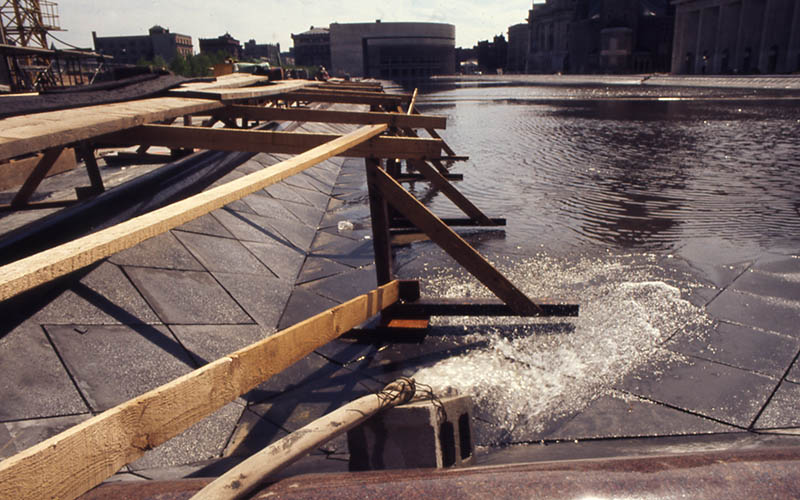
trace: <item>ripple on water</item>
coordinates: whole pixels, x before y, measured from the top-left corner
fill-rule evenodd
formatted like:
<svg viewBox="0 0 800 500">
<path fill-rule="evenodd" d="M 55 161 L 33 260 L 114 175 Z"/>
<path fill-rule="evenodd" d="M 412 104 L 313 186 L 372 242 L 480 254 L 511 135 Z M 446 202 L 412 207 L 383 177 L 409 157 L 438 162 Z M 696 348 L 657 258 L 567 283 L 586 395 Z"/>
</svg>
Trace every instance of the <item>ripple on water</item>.
<svg viewBox="0 0 800 500">
<path fill-rule="evenodd" d="M 480 446 L 537 440 L 562 419 L 581 410 L 597 397 L 609 391 L 617 380 L 646 363 L 678 356 L 658 347 L 682 327 L 709 323 L 702 310 L 681 298 L 681 290 L 697 286 L 689 281 L 669 284 L 657 276 L 663 273 L 653 257 L 631 257 L 585 258 L 573 263 L 541 255 L 535 258 L 501 265 L 503 272 L 529 296 L 572 297 L 581 304 L 580 317 L 560 319 L 480 318 L 437 318 L 437 324 L 463 326 L 468 341 L 482 343 L 485 347 L 437 363 L 413 375 L 420 382 L 432 386 L 437 394 L 459 393 L 472 395 L 476 408 L 476 428 Z M 449 296 L 488 296 L 489 292 L 481 285 L 446 270 L 428 283 L 427 293 Z"/>
</svg>

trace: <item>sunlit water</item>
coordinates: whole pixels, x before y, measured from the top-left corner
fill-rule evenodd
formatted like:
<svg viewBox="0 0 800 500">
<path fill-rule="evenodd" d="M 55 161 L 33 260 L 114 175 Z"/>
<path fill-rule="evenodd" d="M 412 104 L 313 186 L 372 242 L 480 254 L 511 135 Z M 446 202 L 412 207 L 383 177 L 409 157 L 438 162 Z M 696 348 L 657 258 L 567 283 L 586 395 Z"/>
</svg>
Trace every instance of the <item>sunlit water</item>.
<svg viewBox="0 0 800 500">
<path fill-rule="evenodd" d="M 701 335 L 710 321 L 702 309 L 684 299 L 702 279 L 674 270 L 725 264 L 724 253 L 752 256 L 776 246 L 800 249 L 800 106 L 789 100 L 699 100 L 677 101 L 593 99 L 636 96 L 634 90 L 583 89 L 467 86 L 428 94 L 419 106 L 423 112 L 448 115 L 447 141 L 471 161 L 455 168 L 466 175 L 458 187 L 489 214 L 508 218 L 504 237 L 473 240 L 482 253 L 491 255 L 509 279 L 531 297 L 565 297 L 581 303 L 580 318 L 535 320 L 484 318 L 438 319 L 439 324 L 463 325 L 467 339 L 485 346 L 419 371 L 416 378 L 443 393 L 453 390 L 474 396 L 481 444 L 520 442 L 543 436 L 562 419 L 578 412 L 631 371 L 659 358 L 677 357 L 660 346 L 680 329 L 690 327 Z M 428 267 L 427 294 L 446 296 L 490 296 L 486 289 L 452 266 Z M 425 200 L 438 214 L 459 216 L 458 211 L 440 195 Z M 703 254 L 706 260 L 678 266 L 679 256 Z M 424 187 L 415 185 L 416 194 L 424 196 Z M 425 242 L 412 251 L 425 253 Z"/>
</svg>

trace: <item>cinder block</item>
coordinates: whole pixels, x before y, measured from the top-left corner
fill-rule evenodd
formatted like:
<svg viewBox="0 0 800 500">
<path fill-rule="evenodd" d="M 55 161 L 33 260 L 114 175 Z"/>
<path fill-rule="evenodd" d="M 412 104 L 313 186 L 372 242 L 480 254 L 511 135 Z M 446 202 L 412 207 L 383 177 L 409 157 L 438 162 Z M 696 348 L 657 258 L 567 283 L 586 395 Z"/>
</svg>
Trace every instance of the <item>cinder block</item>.
<svg viewBox="0 0 800 500">
<path fill-rule="evenodd" d="M 474 464 L 474 448 L 472 440 L 472 402 L 469 396 L 456 396 L 434 401 L 417 402 L 385 410 L 347 433 L 350 458 L 350 470 L 366 470 L 412 468 L 441 468 Z"/>
</svg>

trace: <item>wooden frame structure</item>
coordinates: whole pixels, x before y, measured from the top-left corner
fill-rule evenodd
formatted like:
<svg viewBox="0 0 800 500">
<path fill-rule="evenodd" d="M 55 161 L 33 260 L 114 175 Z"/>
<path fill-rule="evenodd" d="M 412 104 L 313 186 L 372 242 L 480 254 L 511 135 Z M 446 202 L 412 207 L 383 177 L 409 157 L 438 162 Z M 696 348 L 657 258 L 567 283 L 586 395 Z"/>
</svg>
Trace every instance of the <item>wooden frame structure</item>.
<svg viewBox="0 0 800 500">
<path fill-rule="evenodd" d="M 101 113 L 93 107 L 0 120 L 0 160 L 40 151 L 44 152 L 13 202 L 23 207 L 65 147 L 78 147 L 92 176 L 97 175 L 92 149 L 99 144 L 165 145 L 170 147 L 297 154 L 292 158 L 117 225 L 0 267 L 0 300 L 6 300 L 178 226 L 337 155 L 365 157 L 378 285 L 377 289 L 317 315 L 114 408 L 0 463 L 0 498 L 75 497 L 92 488 L 153 447 L 159 445 L 319 347 L 383 312 L 383 325 L 390 328 L 426 327 L 430 315 L 467 315 L 576 316 L 579 306 L 529 299 L 447 224 L 490 226 L 505 224 L 503 219 L 489 218 L 452 185 L 441 154 L 456 155 L 433 130 L 446 126 L 443 118 L 412 113 L 416 92 L 406 113 L 400 106 L 409 96 L 390 96 L 369 85 L 323 84 L 311 89 L 313 82 L 291 82 L 242 88 L 221 83 L 204 88 L 195 84 L 189 89 L 169 91 L 174 96 L 104 106 Z M 397 282 L 392 269 L 392 227 L 416 227 L 497 295 L 499 300 L 486 301 L 421 299 L 418 282 Z M 465 212 L 465 219 L 440 220 L 398 182 L 414 174 L 401 172 L 400 161 L 419 173 L 413 180 L 427 180 Z M 361 124 L 360 128 L 344 136 L 246 129 L 247 122 L 265 120 L 308 120 Z M 295 107 L 304 101 L 353 102 L 372 105 L 371 112 L 339 112 Z M 222 121 L 228 128 L 160 125 L 193 113 L 213 116 L 207 123 Z M 427 130 L 430 138 L 418 138 L 417 128 Z M 102 179 L 94 179 L 92 185 L 102 190 Z"/>
</svg>

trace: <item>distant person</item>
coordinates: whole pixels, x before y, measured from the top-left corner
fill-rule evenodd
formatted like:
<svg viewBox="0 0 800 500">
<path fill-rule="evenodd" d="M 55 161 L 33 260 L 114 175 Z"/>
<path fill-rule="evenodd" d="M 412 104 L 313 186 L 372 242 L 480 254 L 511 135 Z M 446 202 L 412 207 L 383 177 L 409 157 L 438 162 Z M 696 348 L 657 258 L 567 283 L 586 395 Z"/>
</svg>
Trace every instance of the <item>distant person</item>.
<svg viewBox="0 0 800 500">
<path fill-rule="evenodd" d="M 327 81 L 330 77 L 325 67 L 321 65 L 317 74 L 317 79 L 321 81 Z"/>
</svg>

